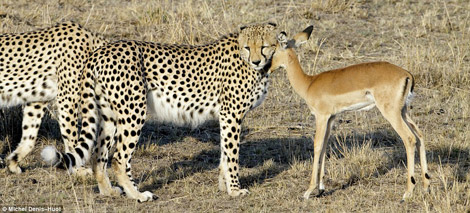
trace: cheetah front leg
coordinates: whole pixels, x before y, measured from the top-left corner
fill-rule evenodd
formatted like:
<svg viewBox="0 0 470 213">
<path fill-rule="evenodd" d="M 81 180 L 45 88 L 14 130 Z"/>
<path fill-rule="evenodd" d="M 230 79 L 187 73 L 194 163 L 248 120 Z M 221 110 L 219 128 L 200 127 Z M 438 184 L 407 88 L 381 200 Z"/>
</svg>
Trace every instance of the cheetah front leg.
<svg viewBox="0 0 470 213">
<path fill-rule="evenodd" d="M 22 137 L 19 145 L 6 159 L 9 171 L 13 173 L 20 174 L 22 171 L 18 164 L 21 160 L 31 152 L 35 145 L 42 118 L 44 115 L 47 108 L 47 102 L 35 102 L 33 103 L 27 103 L 24 108 L 23 112 L 22 131 Z"/>
<path fill-rule="evenodd" d="M 247 194 L 250 192 L 246 189 L 241 189 L 239 181 L 239 152 L 240 128 L 241 119 L 233 116 L 237 114 L 231 113 L 227 113 L 222 110 L 220 115 L 221 141 L 221 157 L 219 169 L 220 169 L 219 178 L 219 189 L 223 192 L 225 188 L 230 196 L 238 196 Z"/>
</svg>

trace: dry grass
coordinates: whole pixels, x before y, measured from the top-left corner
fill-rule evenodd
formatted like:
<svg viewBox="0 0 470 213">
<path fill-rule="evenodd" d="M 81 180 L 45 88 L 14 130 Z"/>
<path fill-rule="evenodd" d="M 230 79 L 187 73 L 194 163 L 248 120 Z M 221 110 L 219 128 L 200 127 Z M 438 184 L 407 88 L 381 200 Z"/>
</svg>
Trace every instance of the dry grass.
<svg viewBox="0 0 470 213">
<path fill-rule="evenodd" d="M 94 178 L 79 179 L 45 166 L 40 162 L 38 150 L 48 144 L 61 144 L 56 122 L 49 118 L 44 121 L 37 150 L 21 164 L 27 171 L 20 175 L 9 174 L 3 169 L 0 173 L 0 205 L 63 205 L 67 211 L 126 212 L 142 211 L 169 212 L 345 212 L 357 211 L 378 212 L 470 212 L 470 206 L 470 34 L 470 3 L 461 0 L 387 1 L 368 0 L 256 1 L 211 1 L 201 0 L 179 1 L 110 1 L 66 0 L 52 1 L 2 0 L 0 4 L 0 33 L 28 31 L 40 27 L 46 27 L 63 20 L 73 20 L 111 39 L 131 39 L 170 43 L 202 44 L 235 30 L 242 25 L 256 22 L 275 21 L 287 32 L 294 33 L 310 24 L 315 24 L 314 36 L 299 52 L 304 69 L 311 74 L 360 62 L 386 60 L 410 70 L 417 79 L 417 94 L 413 102 L 412 116 L 426 135 L 427 153 L 432 180 L 431 194 L 423 194 L 419 179 L 413 198 L 403 204 L 399 202 L 405 189 L 405 155 L 403 146 L 397 135 L 377 110 L 342 114 L 337 119 L 329 143 L 326 179 L 327 195 L 306 201 L 299 198 L 307 187 L 310 178 L 314 119 L 301 99 L 292 91 L 284 73 L 279 71 L 273 75 L 269 96 L 263 105 L 248 114 L 245 120 L 241 153 L 241 183 L 253 193 L 245 197 L 233 198 L 217 190 L 219 140 L 217 124 L 211 124 L 195 130 L 149 123 L 133 160 L 134 176 L 143 190 L 151 190 L 161 197 L 158 201 L 143 204 L 124 198 L 110 198 L 99 196 Z M 19 119 L 18 109 L 3 109 L 0 113 L 0 134 L 3 159 L 18 139 Z"/>
</svg>

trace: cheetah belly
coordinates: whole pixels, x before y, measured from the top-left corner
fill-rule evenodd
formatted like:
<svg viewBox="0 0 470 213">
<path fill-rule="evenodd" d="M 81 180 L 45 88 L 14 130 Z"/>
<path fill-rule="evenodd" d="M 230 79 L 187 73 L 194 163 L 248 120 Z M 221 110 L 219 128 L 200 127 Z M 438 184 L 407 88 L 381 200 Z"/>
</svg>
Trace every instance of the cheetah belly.
<svg viewBox="0 0 470 213">
<path fill-rule="evenodd" d="M 161 122 L 167 123 L 171 123 L 180 126 L 189 126 L 194 128 L 202 124 L 207 121 L 218 119 L 220 109 L 220 105 L 214 104 L 217 101 L 209 102 L 205 102 L 210 104 L 205 104 L 201 105 L 196 108 L 192 108 L 188 109 L 190 106 L 191 102 L 185 103 L 178 107 L 177 105 L 178 101 L 171 97 L 173 94 L 167 95 L 157 90 L 152 90 L 148 92 L 147 97 L 148 102 L 147 103 L 149 113 L 151 119 Z"/>
<path fill-rule="evenodd" d="M 39 102 L 50 101 L 54 99 L 57 95 L 57 76 L 54 74 L 47 74 L 38 79 L 36 76 L 14 76 L 12 80 L 5 80 L 7 79 L 11 79 L 10 77 L 6 77 L 6 79 L 0 79 L 0 83 L 2 90 L 0 90 L 0 106 L 6 107 L 18 105 L 27 103 L 32 102 Z"/>
</svg>

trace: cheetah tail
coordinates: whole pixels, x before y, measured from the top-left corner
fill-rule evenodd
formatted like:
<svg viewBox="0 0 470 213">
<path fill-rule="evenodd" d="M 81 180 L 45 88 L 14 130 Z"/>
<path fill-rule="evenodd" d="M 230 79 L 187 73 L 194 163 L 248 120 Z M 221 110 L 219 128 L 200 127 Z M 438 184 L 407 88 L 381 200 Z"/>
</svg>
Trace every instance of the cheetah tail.
<svg viewBox="0 0 470 213">
<path fill-rule="evenodd" d="M 82 127 L 77 146 L 73 149 L 66 153 L 62 153 L 58 151 L 53 147 L 46 147 L 41 153 L 43 160 L 50 165 L 59 168 L 66 169 L 71 173 L 73 173 L 74 169 L 82 166 L 88 161 L 91 155 L 93 147 L 95 146 L 96 136 L 98 125 L 98 108 L 95 96 L 95 89 L 94 91 L 95 83 L 93 69 L 89 62 L 83 72 L 81 78 L 81 89 L 80 87 L 81 99 Z"/>
<path fill-rule="evenodd" d="M 67 169 L 71 174 L 73 171 L 72 161 L 76 158 L 74 158 L 73 155 L 68 155 L 71 153 L 61 153 L 53 146 L 47 146 L 41 151 L 41 155 L 42 159 L 47 165 L 56 167 L 62 169 Z"/>
</svg>

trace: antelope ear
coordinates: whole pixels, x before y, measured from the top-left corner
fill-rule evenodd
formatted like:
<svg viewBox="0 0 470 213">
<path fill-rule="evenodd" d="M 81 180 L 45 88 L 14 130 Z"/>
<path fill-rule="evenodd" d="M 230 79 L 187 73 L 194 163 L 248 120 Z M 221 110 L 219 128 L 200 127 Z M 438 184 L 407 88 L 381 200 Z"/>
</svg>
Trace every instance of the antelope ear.
<svg viewBox="0 0 470 213">
<path fill-rule="evenodd" d="M 306 42 L 309 38 L 313 30 L 313 25 L 312 25 L 308 27 L 301 32 L 295 35 L 292 40 L 294 43 L 294 47 L 298 47 Z"/>
<path fill-rule="evenodd" d="M 303 33 L 307 34 L 307 38 L 308 40 L 313 30 L 313 25 L 310 25 L 310 26 L 303 30 Z"/>
</svg>

